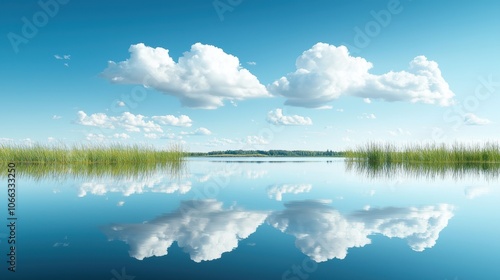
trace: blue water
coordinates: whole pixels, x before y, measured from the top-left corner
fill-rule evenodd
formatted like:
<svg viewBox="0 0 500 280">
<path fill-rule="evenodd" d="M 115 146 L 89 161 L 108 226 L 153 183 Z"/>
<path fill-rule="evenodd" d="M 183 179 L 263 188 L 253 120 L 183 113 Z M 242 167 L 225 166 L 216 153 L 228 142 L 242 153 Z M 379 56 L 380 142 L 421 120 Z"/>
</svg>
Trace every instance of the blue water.
<svg viewBox="0 0 500 280">
<path fill-rule="evenodd" d="M 459 179 L 397 176 L 389 178 L 369 178 L 346 169 L 343 159 L 309 158 L 263 159 L 259 158 L 229 159 L 190 158 L 183 178 L 170 178 L 165 171 L 138 178 L 87 178 L 35 180 L 26 176 L 17 177 L 17 257 L 15 274 L 7 270 L 6 256 L 8 248 L 6 226 L 0 228 L 0 279 L 295 279 L 498 279 L 500 272 L 500 226 L 499 181 L 472 175 Z M 7 191 L 0 193 L 3 221 L 7 225 Z"/>
</svg>

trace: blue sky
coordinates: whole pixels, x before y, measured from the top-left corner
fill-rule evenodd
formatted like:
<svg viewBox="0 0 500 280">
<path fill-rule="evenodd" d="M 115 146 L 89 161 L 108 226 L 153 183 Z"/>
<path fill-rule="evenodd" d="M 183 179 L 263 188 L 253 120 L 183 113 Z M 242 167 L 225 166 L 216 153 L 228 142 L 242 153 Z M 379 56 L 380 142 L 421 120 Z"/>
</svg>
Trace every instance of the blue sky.
<svg viewBox="0 0 500 280">
<path fill-rule="evenodd" d="M 275 149 L 340 150 L 372 141 L 385 141 L 394 143 L 475 141 L 498 140 L 500 76 L 499 4 L 495 1 L 466 2 L 401 0 L 367 1 L 267 1 L 261 0 L 111 1 L 44 0 L 38 1 L 1 1 L 1 34 L 2 109 L 0 113 L 0 142 L 5 143 L 100 143 L 149 144 L 161 148 L 179 142 L 192 151 L 239 149 Z"/>
</svg>

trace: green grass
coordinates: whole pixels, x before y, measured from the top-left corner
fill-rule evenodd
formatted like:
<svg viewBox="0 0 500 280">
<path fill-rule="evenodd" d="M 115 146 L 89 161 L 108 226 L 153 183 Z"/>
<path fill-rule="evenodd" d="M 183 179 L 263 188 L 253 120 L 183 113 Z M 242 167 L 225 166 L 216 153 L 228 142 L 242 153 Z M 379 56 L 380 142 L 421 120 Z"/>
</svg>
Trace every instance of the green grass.
<svg viewBox="0 0 500 280">
<path fill-rule="evenodd" d="M 488 142 L 481 144 L 464 144 L 456 143 L 451 145 L 439 144 L 414 144 L 402 146 L 398 146 L 393 144 L 373 143 L 369 143 L 354 150 L 349 150 L 345 152 L 346 162 L 346 169 L 352 171 L 374 178 L 377 177 L 385 177 L 389 178 L 398 175 L 403 175 L 407 177 L 425 177 L 430 178 L 452 176 L 453 178 L 460 179 L 468 175 L 480 175 L 489 178 L 500 178 L 500 144 L 493 142 Z"/>
<path fill-rule="evenodd" d="M 69 176 L 73 177 L 132 176 L 141 176 L 156 171 L 160 168 L 166 170 L 170 175 L 178 176 L 185 166 L 185 157 L 186 153 L 180 145 L 173 145 L 167 150 L 157 150 L 150 147 L 116 145 L 104 146 L 77 146 L 69 147 L 57 145 L 48 146 L 44 145 L 0 145 L 0 168 L 7 170 L 7 165 L 11 162 L 16 164 L 16 172 L 22 175 L 27 175 L 36 179 L 41 179 L 47 177 L 55 177 L 59 178 Z"/>
<path fill-rule="evenodd" d="M 363 160 L 373 164 L 392 163 L 452 163 L 461 164 L 484 163 L 500 163 L 500 144 L 493 142 L 488 142 L 483 144 L 466 144 L 456 143 L 452 145 L 438 144 L 416 144 L 401 146 L 401 147 L 394 144 L 372 143 L 367 144 L 354 150 L 349 150 L 345 152 L 345 158 L 352 160 Z"/>
</svg>

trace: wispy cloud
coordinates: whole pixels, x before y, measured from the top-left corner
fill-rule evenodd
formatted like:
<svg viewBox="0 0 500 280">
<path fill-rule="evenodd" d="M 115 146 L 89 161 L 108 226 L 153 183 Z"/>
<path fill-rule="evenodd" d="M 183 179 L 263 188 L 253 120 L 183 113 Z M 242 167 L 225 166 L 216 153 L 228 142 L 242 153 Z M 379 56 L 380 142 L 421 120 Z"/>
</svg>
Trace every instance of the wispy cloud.
<svg viewBox="0 0 500 280">
<path fill-rule="evenodd" d="M 370 114 L 366 113 L 363 113 L 362 115 L 357 118 L 360 119 L 376 119 L 376 118 L 375 114 L 371 113 Z"/>
<path fill-rule="evenodd" d="M 467 125 L 486 125 L 491 123 L 491 121 L 489 119 L 481 118 L 476 115 L 472 113 L 468 113 L 464 115 L 464 123 Z"/>
<path fill-rule="evenodd" d="M 69 60 L 71 59 L 71 55 L 56 55 L 58 54 L 54 55 L 54 58 L 58 60 Z"/>
<path fill-rule="evenodd" d="M 202 127 L 199 128 L 192 132 L 181 132 L 182 135 L 202 135 L 206 136 L 207 135 L 211 135 L 212 133 L 209 129 Z"/>
</svg>

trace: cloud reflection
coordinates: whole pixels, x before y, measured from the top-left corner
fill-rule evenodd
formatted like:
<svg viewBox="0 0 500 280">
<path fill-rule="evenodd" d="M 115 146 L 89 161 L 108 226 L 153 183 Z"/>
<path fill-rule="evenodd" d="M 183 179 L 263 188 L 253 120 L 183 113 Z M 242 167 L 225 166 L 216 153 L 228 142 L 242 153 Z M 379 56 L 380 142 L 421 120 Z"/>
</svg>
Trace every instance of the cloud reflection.
<svg viewBox="0 0 500 280">
<path fill-rule="evenodd" d="M 119 192 L 126 196 L 148 192 L 167 193 L 173 193 L 177 192 L 181 194 L 185 194 L 191 190 L 192 183 L 189 181 L 175 182 L 171 182 L 171 180 L 168 176 L 160 175 L 140 178 L 116 179 L 99 179 L 81 183 L 79 187 L 78 196 L 83 197 L 90 193 L 94 195 L 103 195 L 107 193 Z"/>
<path fill-rule="evenodd" d="M 279 185 L 274 185 L 267 187 L 267 193 L 269 197 L 269 198 L 277 200 L 277 201 L 281 201 L 282 199 L 283 194 L 288 193 L 296 194 L 301 193 L 308 192 L 312 189 L 312 185 L 310 184 L 283 184 Z"/>
<path fill-rule="evenodd" d="M 248 211 L 233 208 L 223 209 L 223 203 L 215 200 L 193 200 L 182 202 L 179 208 L 172 213 L 165 214 L 151 221 L 138 224 L 118 224 L 107 226 L 103 230 L 111 240 L 121 240 L 130 245 L 129 255 L 139 260 L 149 257 L 167 255 L 168 248 L 175 242 L 196 262 L 207 261 L 220 258 L 223 253 L 232 251 L 238 246 L 238 242 L 255 232 L 262 223 L 266 222 L 277 229 L 296 238 L 295 244 L 302 252 L 316 262 L 322 262 L 333 258 L 344 259 L 349 249 L 355 247 L 363 247 L 371 243 L 370 235 L 380 234 L 390 238 L 395 237 L 405 239 L 414 251 L 422 251 L 435 245 L 441 231 L 447 226 L 448 222 L 453 216 L 454 206 L 446 204 L 418 207 L 404 207 L 368 208 L 344 215 L 329 205 L 329 200 L 308 200 L 285 203 L 285 210 L 272 212 Z"/>
<path fill-rule="evenodd" d="M 491 190 L 490 189 L 489 187 L 483 186 L 469 186 L 465 188 L 464 193 L 467 199 L 472 199 L 489 194 Z"/>
<path fill-rule="evenodd" d="M 268 223 L 285 233 L 290 234 L 296 237 L 296 246 L 305 254 L 315 261 L 320 262 L 335 258 L 344 259 L 349 248 L 362 247 L 371 243 L 369 235 L 380 234 L 390 238 L 394 237 L 406 239 L 410 247 L 416 251 L 421 251 L 434 246 L 441 230 L 447 226 L 449 220 L 453 215 L 453 206 L 446 204 L 432 206 L 400 208 L 393 207 L 381 208 L 372 208 L 355 212 L 349 215 L 344 215 L 327 204 L 331 201 L 310 200 L 312 201 L 298 201 L 285 204 L 286 209 L 272 213 L 267 219 Z"/>
<path fill-rule="evenodd" d="M 140 260 L 153 256 L 162 256 L 167 255 L 167 251 L 174 241 L 186 252 L 190 255 L 191 259 L 196 262 L 207 261 L 220 258 L 223 253 L 233 251 L 238 245 L 238 241 L 246 238 L 256 231 L 257 227 L 262 224 L 267 216 L 266 212 L 246 211 L 235 209 L 223 209 L 223 203 L 213 200 L 207 200 L 195 201 L 182 201 L 179 209 L 172 213 L 163 215 L 149 222 L 139 224 L 117 225 L 110 226 L 104 229 L 109 238 L 121 240 L 130 245 L 130 256 Z"/>
</svg>

